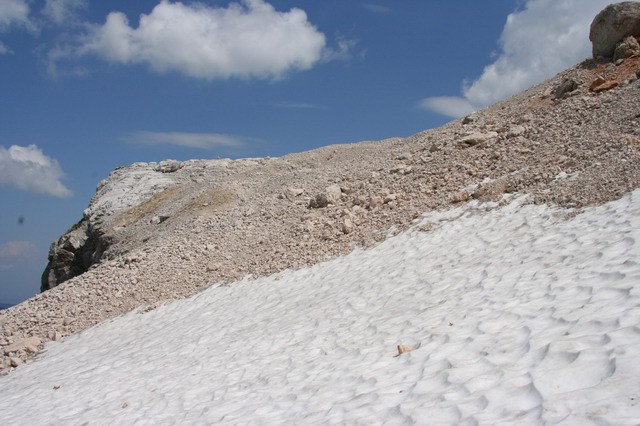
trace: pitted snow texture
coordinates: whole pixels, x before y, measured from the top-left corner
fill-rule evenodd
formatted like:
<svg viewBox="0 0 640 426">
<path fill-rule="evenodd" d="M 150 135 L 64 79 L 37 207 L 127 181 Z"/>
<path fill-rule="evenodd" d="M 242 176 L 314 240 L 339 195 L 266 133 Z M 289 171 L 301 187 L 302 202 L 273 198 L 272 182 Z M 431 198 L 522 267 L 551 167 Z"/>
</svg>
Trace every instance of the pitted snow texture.
<svg viewBox="0 0 640 426">
<path fill-rule="evenodd" d="M 429 215 L 421 224 L 374 247 L 304 269 L 288 271 L 253 281 L 245 280 L 228 287 L 213 287 L 198 295 L 143 314 L 133 312 L 62 341 L 49 343 L 44 358 L 1 378 L 0 416 L 5 424 L 134 423 L 138 424 L 233 423 L 300 423 L 377 422 L 437 424 L 489 424 L 497 421 L 521 424 L 559 423 L 570 424 L 633 424 L 640 416 L 637 359 L 640 353 L 640 190 L 612 203 L 590 208 L 572 218 L 565 209 L 523 204 L 520 199 L 500 209 L 490 202 Z M 410 346 L 412 351 L 394 358 L 397 344 Z"/>
</svg>

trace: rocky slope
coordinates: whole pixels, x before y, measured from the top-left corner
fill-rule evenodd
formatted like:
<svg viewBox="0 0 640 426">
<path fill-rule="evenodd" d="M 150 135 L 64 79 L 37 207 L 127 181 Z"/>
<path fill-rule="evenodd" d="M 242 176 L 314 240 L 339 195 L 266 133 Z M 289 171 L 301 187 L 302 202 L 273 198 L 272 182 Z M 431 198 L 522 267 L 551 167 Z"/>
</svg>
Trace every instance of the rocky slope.
<svg viewBox="0 0 640 426">
<path fill-rule="evenodd" d="M 30 359 L 44 341 L 60 338 L 136 308 L 151 310 L 160 303 L 188 296 L 214 284 L 230 283 L 245 275 L 262 276 L 289 268 L 297 268 L 348 252 L 356 246 L 369 246 L 411 225 L 422 213 L 475 199 L 500 200 L 504 193 L 518 192 L 532 194 L 530 201 L 577 208 L 610 201 L 640 186 L 640 60 L 636 55 L 613 63 L 588 60 L 531 89 L 463 119 L 405 138 L 332 146 L 279 158 L 203 160 L 181 162 L 139 163 L 113 171 L 99 186 L 81 222 L 52 246 L 49 266 L 43 277 L 43 287 L 52 289 L 0 313 L 1 370 L 6 371 Z"/>
</svg>

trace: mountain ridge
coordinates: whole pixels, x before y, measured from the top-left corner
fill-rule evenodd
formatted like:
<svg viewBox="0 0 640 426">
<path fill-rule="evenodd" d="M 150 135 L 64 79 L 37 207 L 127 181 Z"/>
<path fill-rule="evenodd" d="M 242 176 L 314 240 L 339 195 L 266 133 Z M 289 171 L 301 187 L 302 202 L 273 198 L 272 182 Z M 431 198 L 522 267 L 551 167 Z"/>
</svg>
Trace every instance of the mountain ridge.
<svg viewBox="0 0 640 426">
<path fill-rule="evenodd" d="M 229 160 L 194 160 L 183 162 L 139 163 L 115 170 L 101 183 L 85 214 L 84 223 L 104 241 L 100 254 L 86 264 L 86 271 L 4 312 L 0 318 L 3 333 L 0 342 L 15 342 L 33 335 L 43 341 L 55 340 L 136 308 L 151 309 L 166 302 L 191 295 L 211 285 L 229 283 L 246 276 L 265 276 L 287 269 L 295 269 L 350 252 L 355 247 L 367 247 L 407 228 L 425 212 L 447 208 L 473 199 L 499 201 L 508 193 L 531 194 L 531 201 L 576 209 L 613 200 L 640 186 L 640 157 L 638 127 L 640 108 L 636 70 L 640 69 L 638 56 L 617 63 L 585 61 L 532 88 L 465 118 L 404 138 L 332 146 L 276 158 Z M 148 179 L 148 189 L 116 207 L 105 201 L 128 200 L 136 183 Z M 14 361 L 32 357 L 23 349 L 13 354 Z M 15 362 L 5 355 L 2 366 L 6 369 Z M 69 241 L 68 234 L 57 243 L 62 248 Z"/>
</svg>

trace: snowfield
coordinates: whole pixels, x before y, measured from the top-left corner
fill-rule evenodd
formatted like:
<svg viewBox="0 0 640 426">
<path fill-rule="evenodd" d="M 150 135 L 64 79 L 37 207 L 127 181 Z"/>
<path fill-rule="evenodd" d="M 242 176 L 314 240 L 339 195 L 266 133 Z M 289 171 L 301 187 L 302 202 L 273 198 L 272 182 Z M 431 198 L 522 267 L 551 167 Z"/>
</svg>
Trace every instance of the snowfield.
<svg viewBox="0 0 640 426">
<path fill-rule="evenodd" d="M 498 422 L 521 424 L 637 424 L 640 419 L 640 198 L 639 189 L 614 202 L 576 212 L 545 206 L 525 205 L 521 197 L 505 205 L 472 203 L 452 210 L 425 215 L 416 226 L 373 247 L 308 268 L 254 280 L 247 279 L 226 287 L 214 286 L 196 296 L 144 312 L 133 312 L 63 340 L 48 343 L 39 360 L 0 378 L 0 418 L 3 424 L 231 424 L 235 423 L 294 424 L 353 423 L 491 424 Z M 397 344 L 413 349 L 398 356 Z"/>
</svg>

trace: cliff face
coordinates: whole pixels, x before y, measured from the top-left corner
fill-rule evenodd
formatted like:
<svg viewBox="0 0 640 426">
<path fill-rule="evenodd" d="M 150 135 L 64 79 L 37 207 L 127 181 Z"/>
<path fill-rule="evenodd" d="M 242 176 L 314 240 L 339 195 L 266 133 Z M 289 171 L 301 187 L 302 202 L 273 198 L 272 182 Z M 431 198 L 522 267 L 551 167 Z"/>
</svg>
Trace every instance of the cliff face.
<svg viewBox="0 0 640 426">
<path fill-rule="evenodd" d="M 112 254 L 116 236 L 114 219 L 122 212 L 146 201 L 169 186 L 176 182 L 165 174 L 179 170 L 181 163 L 169 160 L 157 164 L 138 163 L 131 166 L 117 169 L 110 174 L 108 178 L 99 183 L 95 194 L 83 214 L 83 218 L 51 245 L 48 257 L 48 264 L 42 275 L 41 284 L 41 291 L 48 290 L 87 271 L 105 257 L 107 258 Z"/>
<path fill-rule="evenodd" d="M 109 245 L 109 239 L 94 225 L 87 218 L 83 218 L 58 240 L 52 243 L 49 252 L 47 266 L 42 274 L 41 291 L 46 291 L 69 279 L 82 274 L 101 259 L 102 255 Z"/>
</svg>

